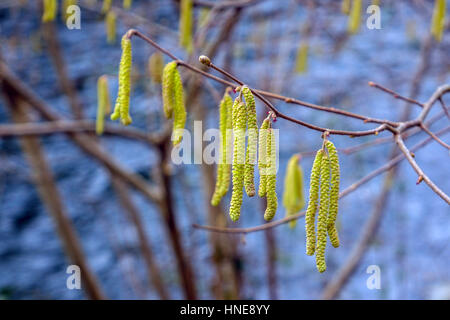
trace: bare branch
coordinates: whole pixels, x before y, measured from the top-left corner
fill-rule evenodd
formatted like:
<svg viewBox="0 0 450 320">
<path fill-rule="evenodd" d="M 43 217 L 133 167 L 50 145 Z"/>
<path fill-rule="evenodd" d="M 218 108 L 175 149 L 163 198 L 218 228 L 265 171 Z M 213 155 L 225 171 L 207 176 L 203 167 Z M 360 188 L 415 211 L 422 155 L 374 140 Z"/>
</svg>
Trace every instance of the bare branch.
<svg viewBox="0 0 450 320">
<path fill-rule="evenodd" d="M 434 184 L 431 180 L 423 171 L 416 162 L 411 154 L 411 152 L 406 146 L 401 136 L 396 134 L 395 139 L 397 144 L 400 149 L 403 153 L 410 164 L 416 172 L 434 192 L 440 196 L 447 204 L 450 204 L 450 197 L 446 194 L 438 187 Z"/>
<path fill-rule="evenodd" d="M 394 91 L 383 86 L 373 82 L 368 82 L 369 86 L 379 89 L 393 96 L 394 98 L 402 100 L 407 102 L 413 104 L 417 105 L 422 108 L 424 107 L 424 105 L 418 101 L 414 99 L 405 97 L 395 92 Z"/>
</svg>

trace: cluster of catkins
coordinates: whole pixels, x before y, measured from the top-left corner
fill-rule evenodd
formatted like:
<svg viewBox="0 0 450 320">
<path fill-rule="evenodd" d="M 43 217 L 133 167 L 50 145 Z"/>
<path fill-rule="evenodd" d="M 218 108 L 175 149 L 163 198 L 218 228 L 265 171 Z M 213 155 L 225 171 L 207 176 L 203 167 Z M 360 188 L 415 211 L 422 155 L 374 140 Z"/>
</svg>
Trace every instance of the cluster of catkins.
<svg viewBox="0 0 450 320">
<path fill-rule="evenodd" d="M 310 180 L 309 201 L 305 219 L 306 231 L 306 254 L 311 255 L 316 254 L 316 265 L 319 272 L 323 272 L 326 270 L 325 255 L 325 251 L 327 240 L 327 233 L 331 242 L 334 247 L 339 247 L 339 241 L 338 234 L 335 223 L 338 211 L 339 185 L 340 175 L 339 161 L 337 151 L 332 141 L 326 140 L 322 149 L 318 150 L 314 161 Z M 315 217 L 318 209 L 317 230 L 317 238 L 316 240 Z"/>
<path fill-rule="evenodd" d="M 236 89 L 240 93 L 233 103 L 229 93 L 230 89 L 227 89 L 220 105 L 220 119 L 219 124 L 221 136 L 220 143 L 220 162 L 217 168 L 217 178 L 215 190 L 211 200 L 212 205 L 217 206 L 228 191 L 230 182 L 230 177 L 232 172 L 232 192 L 229 213 L 231 219 L 236 222 L 240 216 L 244 188 L 248 197 L 253 197 L 256 193 L 254 181 L 254 168 L 257 158 L 257 149 L 259 154 L 258 164 L 260 176 L 260 183 L 258 193 L 261 197 L 267 196 L 267 208 L 264 216 L 265 220 L 271 220 L 274 216 L 277 209 L 276 180 L 276 149 L 275 138 L 269 117 L 265 119 L 258 133 L 255 101 L 251 91 L 246 85 Z M 249 134 L 246 148 L 246 130 Z M 232 164 L 230 164 L 231 150 L 233 155 Z"/>
<path fill-rule="evenodd" d="M 157 71 L 162 68 L 163 58 L 159 55 L 153 55 L 149 60 L 149 66 L 152 70 L 152 78 L 160 78 L 153 81 L 162 83 L 162 96 L 164 113 L 167 119 L 174 118 L 172 138 L 173 145 L 178 145 L 182 140 L 186 119 L 186 114 L 184 102 L 184 91 L 180 75 L 175 61 L 167 64 L 162 71 Z M 132 64 L 132 50 L 130 36 L 126 33 L 122 38 L 122 54 L 119 69 L 119 90 L 113 113 L 111 115 L 111 120 L 120 120 L 123 125 L 128 125 L 132 123 L 132 119 L 129 112 L 130 106 L 130 90 L 131 82 L 130 75 Z M 110 112 L 107 80 L 106 76 L 101 76 L 98 81 L 98 98 L 97 121 L 96 130 L 98 134 L 102 134 L 104 125 L 104 115 Z"/>
</svg>

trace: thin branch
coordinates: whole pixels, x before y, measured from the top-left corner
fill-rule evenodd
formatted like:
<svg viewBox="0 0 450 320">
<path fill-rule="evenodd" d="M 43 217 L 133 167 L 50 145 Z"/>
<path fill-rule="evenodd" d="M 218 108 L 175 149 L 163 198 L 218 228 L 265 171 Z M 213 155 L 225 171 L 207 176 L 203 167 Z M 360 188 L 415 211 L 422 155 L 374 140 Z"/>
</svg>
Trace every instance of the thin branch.
<svg viewBox="0 0 450 320">
<path fill-rule="evenodd" d="M 450 150 L 450 145 L 449 145 L 443 141 L 438 137 L 431 131 L 430 131 L 426 125 L 422 124 L 420 126 L 422 129 L 423 130 L 435 140 L 444 147 Z"/>
<path fill-rule="evenodd" d="M 443 99 L 441 95 L 441 97 L 439 99 L 440 104 L 444 111 L 447 116 L 448 119 L 450 119 L 450 114 L 448 108 L 447 108 Z"/>
<path fill-rule="evenodd" d="M 53 121 L 34 123 L 8 124 L 0 125 L 0 137 L 48 135 L 58 133 L 93 133 L 96 129 L 95 121 L 89 120 L 59 120 L 57 121 Z M 153 136 L 133 127 L 126 127 L 114 124 L 105 124 L 104 131 L 105 134 L 119 136 L 125 138 L 144 142 L 150 145 L 157 145 L 162 139 L 161 137 Z"/>
<path fill-rule="evenodd" d="M 396 134 L 395 139 L 395 140 L 398 146 L 403 153 L 410 164 L 416 172 L 421 180 L 422 178 L 428 186 L 436 193 L 448 204 L 450 204 L 450 197 L 446 194 L 438 187 L 434 184 L 431 180 L 423 171 L 416 162 L 411 154 L 411 152 L 406 146 L 401 136 Z"/>
<path fill-rule="evenodd" d="M 370 130 L 360 131 L 354 131 L 336 130 L 319 127 L 297 119 L 293 118 L 282 113 L 271 104 L 263 95 L 261 91 L 251 88 L 250 88 L 255 95 L 257 97 L 262 101 L 279 117 L 317 131 L 323 132 L 327 131 L 331 134 L 340 135 L 347 135 L 351 137 L 356 137 L 370 135 L 375 135 L 387 129 L 391 130 L 390 127 L 398 126 L 398 124 L 385 120 L 379 120 L 382 124 L 376 128 Z M 127 37 L 137 36 L 165 54 L 182 66 L 192 71 L 202 75 L 225 85 L 234 87 L 235 84 L 210 74 L 185 62 L 177 57 L 137 30 L 135 29 L 130 29 L 127 33 Z M 335 108 L 330 108 L 322 107 L 321 109 L 328 112 L 336 113 Z M 374 122 L 374 120 L 363 116 L 366 122 Z M 285 98 L 281 100 L 292 102 L 294 100 L 289 98 Z M 264 92 L 266 95 L 274 97 L 279 95 L 269 94 Z M 240 81 L 238 83 L 242 85 L 244 83 Z M 350 116 L 347 113 L 346 116 Z"/>
</svg>

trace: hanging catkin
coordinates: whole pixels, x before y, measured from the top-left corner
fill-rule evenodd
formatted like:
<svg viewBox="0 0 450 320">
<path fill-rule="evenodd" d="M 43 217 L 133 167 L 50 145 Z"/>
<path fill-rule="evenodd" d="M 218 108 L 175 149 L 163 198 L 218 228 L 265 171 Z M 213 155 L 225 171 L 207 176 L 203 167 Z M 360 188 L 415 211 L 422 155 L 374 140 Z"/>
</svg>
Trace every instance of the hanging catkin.
<svg viewBox="0 0 450 320">
<path fill-rule="evenodd" d="M 433 15 L 431 28 L 431 32 L 435 39 L 440 42 L 442 40 L 442 36 L 445 28 L 445 22 L 446 4 L 446 0 L 435 0 Z"/>
<path fill-rule="evenodd" d="M 231 168 L 233 148 L 233 139 L 232 128 L 233 130 L 232 121 L 232 113 L 233 101 L 231 97 L 227 92 L 232 89 L 227 89 L 224 99 L 225 106 L 227 111 L 226 127 L 225 134 L 225 140 L 222 136 L 222 143 L 225 143 L 224 153 L 222 156 L 222 162 L 223 166 L 222 177 L 223 183 L 222 181 L 220 193 L 221 197 L 225 196 L 229 189 L 230 182 L 231 176 Z"/>
<path fill-rule="evenodd" d="M 286 211 L 286 216 L 290 216 L 295 214 L 301 210 L 305 206 L 303 179 L 303 171 L 299 163 L 299 155 L 295 154 L 289 159 L 288 163 L 285 177 L 284 182 L 283 205 Z M 288 223 L 291 228 L 295 227 L 297 220 L 293 220 Z"/>
<path fill-rule="evenodd" d="M 258 165 L 260 177 L 258 195 L 263 198 L 266 194 L 266 168 L 268 163 L 267 156 L 267 134 L 270 123 L 270 119 L 265 119 L 260 127 L 258 143 Z"/>
<path fill-rule="evenodd" d="M 183 130 L 185 126 L 186 118 L 186 112 L 184 104 L 184 93 L 183 86 L 180 75 L 177 68 L 177 63 L 174 61 L 169 63 L 164 67 L 163 74 L 162 93 L 163 103 L 163 107 L 166 118 L 174 118 L 173 126 L 172 139 L 174 146 L 178 145 L 181 141 L 183 137 Z"/>
<path fill-rule="evenodd" d="M 295 71 L 300 74 L 304 73 L 307 71 L 308 59 L 308 54 L 309 48 L 308 43 L 304 42 L 299 46 L 296 58 Z"/>
<path fill-rule="evenodd" d="M 107 16 L 106 14 L 105 20 L 107 36 L 107 42 L 113 45 L 116 41 L 116 13 L 113 11 L 108 11 Z"/>
<path fill-rule="evenodd" d="M 317 203 L 319 196 L 320 179 L 322 158 L 323 151 L 320 148 L 317 152 L 314 160 L 310 178 L 309 200 L 308 205 L 306 212 L 305 218 L 306 236 L 306 254 L 312 256 L 315 252 L 316 241 L 315 230 L 315 217 L 317 209 Z"/>
<path fill-rule="evenodd" d="M 359 30 L 361 21 L 362 7 L 362 0 L 353 0 L 353 1 L 349 18 L 348 31 L 351 34 L 356 34 Z"/>
<path fill-rule="evenodd" d="M 245 154 L 245 134 L 247 115 L 245 106 L 238 96 L 235 100 L 232 111 L 234 142 L 232 172 L 232 183 L 233 181 L 231 201 L 229 213 L 230 217 L 233 221 L 237 221 L 239 219 L 242 202 L 244 182 Z"/>
<path fill-rule="evenodd" d="M 43 3 L 43 12 L 42 21 L 45 22 L 49 22 L 54 20 L 57 14 L 58 10 L 58 4 L 57 0 L 44 0 Z"/>
<path fill-rule="evenodd" d="M 211 202 L 212 206 L 217 206 L 220 202 L 221 198 L 225 195 L 229 188 L 230 174 L 229 165 L 227 162 L 227 130 L 228 118 L 231 118 L 231 114 L 232 100 L 227 90 L 224 95 L 223 99 L 221 101 L 219 110 L 220 116 L 219 124 L 220 134 L 220 149 L 219 156 L 220 160 L 217 166 L 217 177 L 215 189 Z"/>
<path fill-rule="evenodd" d="M 276 144 L 274 131 L 271 127 L 267 131 L 267 153 L 268 165 L 266 169 L 266 189 L 267 207 L 264 216 L 264 220 L 268 221 L 272 220 L 275 215 L 278 205 L 278 201 L 276 191 Z"/>
<path fill-rule="evenodd" d="M 131 7 L 132 3 L 132 0 L 123 0 L 123 8 L 127 10 Z"/>
<path fill-rule="evenodd" d="M 158 83 L 162 83 L 162 75 L 164 67 L 164 61 L 162 53 L 158 51 L 157 51 L 150 56 L 148 63 L 148 68 L 149 74 L 153 82 Z"/>
<path fill-rule="evenodd" d="M 103 0 L 102 8 L 101 11 L 103 14 L 108 12 L 111 8 L 112 0 Z"/>
<path fill-rule="evenodd" d="M 180 46 L 184 47 L 188 53 L 192 52 L 193 46 L 192 42 L 193 42 L 192 38 L 193 18 L 193 4 L 192 0 L 181 0 L 180 9 L 180 20 L 179 24 L 180 40 Z"/>
<path fill-rule="evenodd" d="M 96 131 L 97 135 L 101 135 L 104 130 L 104 120 L 105 114 L 109 113 L 108 108 L 110 111 L 110 102 L 108 88 L 108 83 L 107 76 L 103 75 L 104 76 L 99 77 L 97 84 L 97 95 L 98 105 L 97 110 L 96 127 Z"/>
<path fill-rule="evenodd" d="M 341 12 L 347 15 L 349 15 L 351 6 L 351 0 L 342 0 L 341 7 Z"/>
<path fill-rule="evenodd" d="M 253 197 L 255 195 L 254 172 L 254 168 L 256 160 L 256 155 L 258 135 L 257 117 L 256 110 L 255 101 L 253 95 L 251 91 L 247 86 L 242 86 L 242 92 L 245 100 L 247 111 L 248 143 L 246 153 L 245 167 L 244 182 L 246 192 L 249 197 Z"/>
<path fill-rule="evenodd" d="M 162 93 L 163 107 L 164 113 L 167 119 L 172 118 L 174 106 L 175 105 L 174 96 L 174 73 L 176 72 L 177 66 L 176 62 L 171 62 L 165 65 L 163 70 L 162 81 Z"/>
<path fill-rule="evenodd" d="M 326 148 L 327 148 L 331 166 L 331 183 L 330 198 L 330 202 L 327 226 L 328 233 L 330 240 L 332 244 L 335 248 L 339 247 L 339 239 L 337 229 L 335 225 L 336 220 L 338 212 L 339 187 L 340 179 L 340 171 L 339 160 L 337 150 L 333 143 L 330 141 L 326 141 Z"/>
<path fill-rule="evenodd" d="M 322 152 L 322 158 L 320 172 L 320 201 L 318 217 L 317 228 L 317 237 L 316 260 L 316 264 L 318 271 L 322 273 L 326 270 L 325 253 L 327 238 L 328 216 L 329 207 L 330 203 L 330 159 L 326 152 Z"/>
<path fill-rule="evenodd" d="M 121 43 L 122 47 L 122 55 L 120 63 L 119 72 L 119 91 L 117 99 L 115 105 L 114 111 L 111 117 L 112 120 L 116 120 L 120 118 L 123 125 L 127 125 L 131 124 L 132 120 L 129 114 L 130 94 L 130 74 L 132 63 L 132 53 L 131 42 L 127 35 L 123 35 Z"/>
</svg>

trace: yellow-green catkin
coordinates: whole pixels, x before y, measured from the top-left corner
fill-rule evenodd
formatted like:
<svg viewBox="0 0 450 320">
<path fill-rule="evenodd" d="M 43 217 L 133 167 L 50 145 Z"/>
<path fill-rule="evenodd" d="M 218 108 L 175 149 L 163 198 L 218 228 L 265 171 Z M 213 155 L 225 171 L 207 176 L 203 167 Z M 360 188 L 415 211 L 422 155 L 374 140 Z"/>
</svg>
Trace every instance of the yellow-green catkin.
<svg viewBox="0 0 450 320">
<path fill-rule="evenodd" d="M 180 74 L 179 73 L 177 68 L 173 75 L 174 87 L 174 102 L 175 102 L 173 115 L 174 119 L 173 126 L 172 141 L 174 146 L 178 145 L 182 141 L 183 135 L 183 131 L 185 127 L 186 119 L 187 116 L 184 103 L 184 93 L 183 86 Z"/>
<path fill-rule="evenodd" d="M 361 22 L 362 6 L 362 0 L 353 0 L 348 24 L 348 32 L 351 34 L 356 34 L 359 30 Z"/>
<path fill-rule="evenodd" d="M 247 118 L 246 120 L 247 114 L 245 105 L 238 97 L 233 105 L 232 113 L 233 123 L 234 144 L 233 153 L 232 176 L 232 181 L 233 183 L 231 200 L 229 214 L 232 221 L 237 221 L 239 218 L 242 204 L 244 181 L 245 153 L 245 133 Z"/>
<path fill-rule="evenodd" d="M 77 5 L 77 0 L 63 0 L 62 6 L 61 9 L 61 16 L 62 16 L 65 21 L 68 17 L 67 8 L 72 5 Z"/>
<path fill-rule="evenodd" d="M 253 197 L 255 195 L 254 172 L 254 168 L 256 160 L 257 145 L 258 139 L 258 134 L 257 117 L 255 101 L 254 97 L 251 91 L 247 86 L 242 86 L 242 93 L 245 99 L 246 106 L 247 110 L 247 117 L 248 139 L 246 154 L 245 166 L 244 183 L 246 192 L 249 197 Z"/>
<path fill-rule="evenodd" d="M 263 198 L 266 194 L 266 168 L 268 163 L 267 156 L 267 135 L 268 129 L 270 125 L 270 119 L 265 119 L 260 127 L 258 143 L 258 165 L 260 177 L 258 195 Z"/>
<path fill-rule="evenodd" d="M 107 76 L 103 75 L 104 76 L 99 77 L 97 84 L 97 99 L 98 103 L 97 110 L 96 127 L 96 131 L 97 135 L 103 134 L 104 128 L 104 120 L 105 114 L 107 114 L 111 108 L 109 95 L 108 84 Z"/>
<path fill-rule="evenodd" d="M 322 156 L 323 152 L 321 149 L 317 151 L 313 164 L 311 172 L 310 180 L 309 199 L 308 206 L 306 212 L 305 218 L 306 240 L 306 254 L 312 256 L 315 252 L 316 243 L 315 228 L 315 217 L 317 209 L 317 204 L 319 197 L 319 193 L 321 170 Z"/>
<path fill-rule="evenodd" d="M 101 12 L 104 14 L 108 12 L 111 8 L 112 2 L 112 0 L 103 0 L 103 2 Z"/>
<path fill-rule="evenodd" d="M 299 163 L 299 155 L 295 154 L 289 159 L 287 167 L 284 181 L 283 204 L 286 211 L 286 216 L 290 216 L 295 214 L 301 210 L 305 205 L 304 188 L 303 175 L 303 171 Z M 295 228 L 297 220 L 293 220 L 288 223 L 291 228 Z"/>
<path fill-rule="evenodd" d="M 148 63 L 148 71 L 151 78 L 154 83 L 162 83 L 162 77 L 164 66 L 164 60 L 163 56 L 161 52 L 157 51 L 150 56 Z"/>
<path fill-rule="evenodd" d="M 380 4 L 380 0 L 372 0 L 372 5 L 376 5 L 379 6 Z"/>
<path fill-rule="evenodd" d="M 295 71 L 300 74 L 304 73 L 307 71 L 308 61 L 308 55 L 309 47 L 307 43 L 303 42 L 299 47 L 297 52 L 295 68 Z"/>
<path fill-rule="evenodd" d="M 320 172 L 320 200 L 317 225 L 317 237 L 316 260 L 316 264 L 318 271 L 322 273 L 326 270 L 325 253 L 327 238 L 328 216 L 330 201 L 330 159 L 326 152 L 322 152 L 322 158 Z"/>
<path fill-rule="evenodd" d="M 329 237 L 332 244 L 335 248 L 339 247 L 339 241 L 338 232 L 335 224 L 336 222 L 338 211 L 339 188 L 340 180 L 340 170 L 338 154 L 337 149 L 331 141 L 327 141 L 326 144 L 330 161 L 331 169 L 331 178 L 330 201 L 327 228 Z"/>
<path fill-rule="evenodd" d="M 226 138 L 222 137 L 222 141 L 225 145 L 224 152 L 222 155 L 222 164 L 223 166 L 222 177 L 223 183 L 222 181 L 220 193 L 222 197 L 228 192 L 231 178 L 231 169 L 233 145 L 233 139 L 232 128 L 233 130 L 232 121 L 232 115 L 233 101 L 231 97 L 227 92 L 232 89 L 228 89 L 224 97 L 224 105 L 227 111 L 227 115 L 225 127 L 225 137 Z"/>
<path fill-rule="evenodd" d="M 107 36 L 107 42 L 110 44 L 114 44 L 116 41 L 116 14 L 115 12 L 111 10 L 106 14 L 105 21 Z"/>
<path fill-rule="evenodd" d="M 132 63 L 132 53 L 131 40 L 125 35 L 124 35 L 121 42 L 122 48 L 122 55 L 120 63 L 119 72 L 119 92 L 117 97 L 113 114 L 111 114 L 111 120 L 118 120 L 120 117 L 122 125 L 129 125 L 132 121 L 131 117 L 129 113 L 130 95 L 130 75 Z"/>
<path fill-rule="evenodd" d="M 211 10 L 210 8 L 204 7 L 200 9 L 200 12 L 198 22 L 198 28 L 201 28 L 205 26 L 208 21 Z"/>
<path fill-rule="evenodd" d="M 442 39 L 443 34 L 445 27 L 445 22 L 446 4 L 446 0 L 435 0 L 433 15 L 431 28 L 431 32 L 435 39 L 440 42 Z"/>
<path fill-rule="evenodd" d="M 173 118 L 174 120 L 173 124 L 172 141 L 174 146 L 178 145 L 181 141 L 183 137 L 183 130 L 185 126 L 186 118 L 186 112 L 184 102 L 184 92 L 181 78 L 177 68 L 177 63 L 174 61 L 167 64 L 163 69 L 162 84 L 162 89 L 163 107 L 166 118 Z"/>
<path fill-rule="evenodd" d="M 220 202 L 221 198 L 225 195 L 228 190 L 229 186 L 230 178 L 229 179 L 230 172 L 228 168 L 230 164 L 227 164 L 227 128 L 228 118 L 231 117 L 231 110 L 232 100 L 230 96 L 227 91 L 221 101 L 219 109 L 220 118 L 219 122 L 220 136 L 220 143 L 219 162 L 217 166 L 217 177 L 215 189 L 214 193 L 211 200 L 211 204 L 216 207 Z"/>
<path fill-rule="evenodd" d="M 43 12 L 42 21 L 44 22 L 48 22 L 53 21 L 56 17 L 58 10 L 58 1 L 56 0 L 44 0 L 43 3 Z"/>
<path fill-rule="evenodd" d="M 276 144 L 274 131 L 271 127 L 267 131 L 267 153 L 268 165 L 266 169 L 266 189 L 267 207 L 264 216 L 264 220 L 268 221 L 272 220 L 275 215 L 278 205 L 278 201 L 276 191 Z"/>
<path fill-rule="evenodd" d="M 132 0 L 123 0 L 123 8 L 127 10 L 131 7 L 132 3 Z"/>
<path fill-rule="evenodd" d="M 180 40 L 180 46 L 186 49 L 187 53 L 191 53 L 193 48 L 193 41 L 192 37 L 193 27 L 193 4 L 192 0 L 181 0 L 180 9 L 180 20 L 179 24 Z"/>
<path fill-rule="evenodd" d="M 167 119 L 172 118 L 174 106 L 175 104 L 174 97 L 175 99 L 174 92 L 174 73 L 177 72 L 177 66 L 176 62 L 171 62 L 165 65 L 163 70 L 162 81 L 162 93 L 163 107 L 164 113 Z"/>
<path fill-rule="evenodd" d="M 345 14 L 345 15 L 349 15 L 351 7 L 351 0 L 342 0 L 341 7 L 341 12 Z"/>
</svg>

